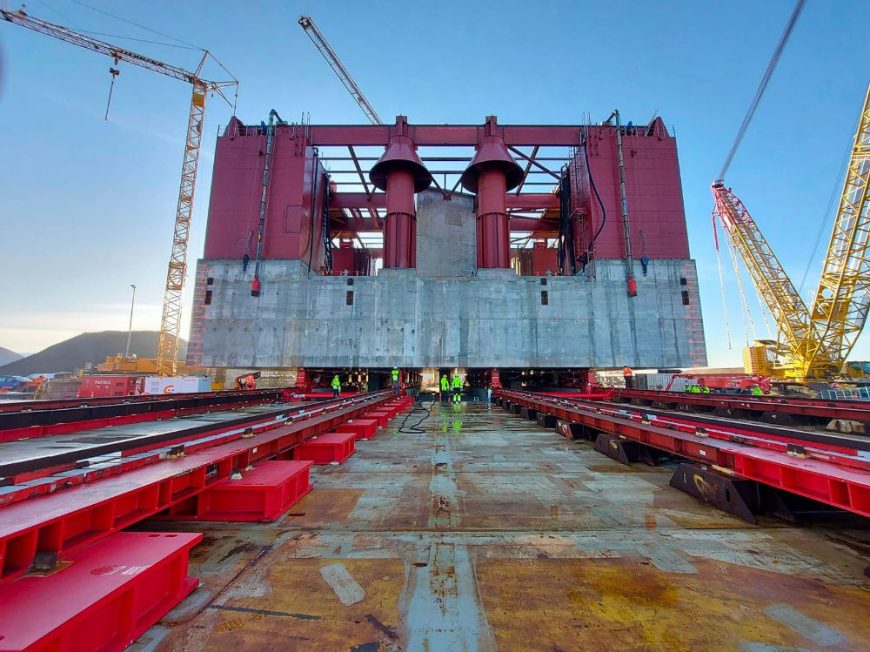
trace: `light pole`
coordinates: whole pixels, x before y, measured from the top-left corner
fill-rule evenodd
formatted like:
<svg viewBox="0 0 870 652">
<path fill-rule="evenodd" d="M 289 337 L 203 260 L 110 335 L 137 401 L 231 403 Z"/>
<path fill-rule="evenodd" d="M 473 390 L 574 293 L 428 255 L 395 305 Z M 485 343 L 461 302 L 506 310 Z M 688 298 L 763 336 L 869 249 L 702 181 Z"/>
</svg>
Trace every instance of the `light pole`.
<svg viewBox="0 0 870 652">
<path fill-rule="evenodd" d="M 128 331 L 128 335 L 126 347 L 125 358 L 129 358 L 130 354 L 130 350 L 132 333 L 132 328 L 133 312 L 135 301 L 136 285 L 131 284 L 132 292 L 131 304 L 129 322 Z"/>
</svg>

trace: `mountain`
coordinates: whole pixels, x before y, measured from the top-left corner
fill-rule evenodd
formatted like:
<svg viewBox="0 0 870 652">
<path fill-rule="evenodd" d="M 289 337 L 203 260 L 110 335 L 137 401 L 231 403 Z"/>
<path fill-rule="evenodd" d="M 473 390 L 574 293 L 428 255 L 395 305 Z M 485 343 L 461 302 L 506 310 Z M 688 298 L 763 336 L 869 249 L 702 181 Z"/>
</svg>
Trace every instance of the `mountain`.
<svg viewBox="0 0 870 652">
<path fill-rule="evenodd" d="M 21 355 L 4 347 L 0 346 L 0 366 L 8 364 L 21 359 L 25 357 Z"/>
<path fill-rule="evenodd" d="M 49 347 L 37 353 L 0 366 L 0 374 L 19 375 L 27 375 L 38 373 L 72 372 L 83 367 L 88 363 L 102 363 L 106 357 L 126 351 L 127 331 L 105 331 L 93 333 L 84 333 Z M 140 357 L 153 358 L 156 354 L 159 333 L 155 331 L 134 331 L 132 334 L 130 352 Z M 183 359 L 186 354 L 187 344 L 183 339 L 180 343 L 179 357 Z"/>
</svg>

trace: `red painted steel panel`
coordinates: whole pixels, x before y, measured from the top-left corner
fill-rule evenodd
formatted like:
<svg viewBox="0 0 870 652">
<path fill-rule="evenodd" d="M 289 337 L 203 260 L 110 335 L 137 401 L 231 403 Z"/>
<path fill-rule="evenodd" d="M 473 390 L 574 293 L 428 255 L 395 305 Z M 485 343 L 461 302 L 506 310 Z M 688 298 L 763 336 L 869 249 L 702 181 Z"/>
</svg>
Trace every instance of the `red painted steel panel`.
<svg viewBox="0 0 870 652">
<path fill-rule="evenodd" d="M 368 418 L 377 420 L 379 427 L 383 428 L 387 426 L 391 417 L 389 412 L 381 409 L 376 410 L 371 410 L 365 413 L 365 417 Z"/>
<path fill-rule="evenodd" d="M 322 262 L 323 250 L 320 234 L 324 176 L 322 167 L 314 158 L 313 151 L 299 139 L 291 139 L 286 131 L 280 130 L 274 144 L 273 162 L 264 235 L 264 258 L 289 259 L 307 259 L 311 253 L 313 267 L 318 268 Z M 204 253 L 204 258 L 241 259 L 246 252 L 253 260 L 256 254 L 256 235 L 258 227 L 265 147 L 265 135 L 223 136 L 217 140 Z M 313 180 L 316 174 L 318 178 L 317 192 L 312 206 Z M 312 207 L 314 217 L 312 234 Z"/>
<path fill-rule="evenodd" d="M 633 258 L 638 259 L 645 255 L 652 259 L 689 259 L 688 238 L 675 139 L 625 135 L 623 142 Z M 590 139 L 588 150 L 591 174 L 606 210 L 606 223 L 595 244 L 595 255 L 599 258 L 623 258 L 625 253 L 621 216 L 615 128 L 596 131 Z M 579 150 L 571 167 L 576 179 L 573 189 L 575 206 L 591 218 L 584 221 L 578 250 L 582 250 L 602 222 L 602 212 L 589 184 L 589 173 L 582 150 Z"/>
<path fill-rule="evenodd" d="M 215 445 L 201 444 L 197 447 L 185 447 L 185 456 L 130 471 L 122 475 L 23 501 L 0 509 L 0 583 L 11 581 L 24 574 L 31 565 L 37 550 L 67 556 L 108 535 L 185 501 L 230 476 L 233 471 L 284 453 L 311 437 L 331 430 L 348 419 L 356 416 L 369 406 L 391 399 L 388 394 L 359 398 L 360 404 L 332 411 L 312 412 L 304 419 L 249 437 Z"/>
<path fill-rule="evenodd" d="M 77 652 L 81 650 L 119 651 L 124 649 L 197 587 L 198 580 L 187 576 L 189 550 L 203 539 L 199 533 L 170 533 L 122 532 L 114 535 L 76 554 L 56 572 L 45 576 L 28 576 L 0 589 L 0 651 L 20 650 L 62 652 Z"/>
</svg>

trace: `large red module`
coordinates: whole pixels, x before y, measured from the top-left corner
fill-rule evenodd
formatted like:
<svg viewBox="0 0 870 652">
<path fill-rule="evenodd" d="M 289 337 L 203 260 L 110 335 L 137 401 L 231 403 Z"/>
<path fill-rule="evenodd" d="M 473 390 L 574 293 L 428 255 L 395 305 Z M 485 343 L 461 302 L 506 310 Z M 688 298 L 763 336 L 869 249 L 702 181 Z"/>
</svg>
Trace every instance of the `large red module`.
<svg viewBox="0 0 870 652">
<path fill-rule="evenodd" d="M 588 248 L 606 213 L 606 221 L 591 251 L 591 258 L 622 258 L 625 253 L 616 157 L 616 125 L 541 126 L 499 125 L 493 117 L 484 125 L 409 125 L 400 117 L 395 125 L 281 125 L 277 127 L 264 235 L 263 259 L 313 259 L 318 270 L 323 262 L 322 213 L 328 182 L 324 165 L 331 157 L 317 157 L 315 147 L 348 147 L 349 155 L 360 167 L 360 191 L 345 192 L 334 186 L 329 200 L 331 235 L 383 230 L 387 196 L 373 187 L 364 168 L 373 166 L 354 153 L 354 147 L 386 146 L 397 137 L 409 138 L 416 146 L 454 148 L 481 144 L 489 124 L 525 169 L 527 180 L 537 173 L 538 182 L 552 180 L 551 188 L 526 182 L 520 193 L 507 192 L 507 206 L 511 231 L 554 237 L 558 232 L 559 199 L 556 178 L 562 165 L 568 164 L 572 190 L 571 214 L 576 226 L 575 257 Z M 632 248 L 636 258 L 663 259 L 690 258 L 675 138 L 668 133 L 660 117 L 647 125 L 622 127 Z M 267 126 L 246 126 L 234 118 L 217 141 L 204 259 L 255 257 Z M 564 147 L 565 161 L 540 161 L 527 150 Z M 605 212 L 591 190 L 590 173 Z M 529 220 L 528 211 L 538 211 L 541 218 Z M 459 189 L 442 188 L 446 196 Z M 380 211 L 379 218 L 372 218 L 372 211 Z"/>
</svg>

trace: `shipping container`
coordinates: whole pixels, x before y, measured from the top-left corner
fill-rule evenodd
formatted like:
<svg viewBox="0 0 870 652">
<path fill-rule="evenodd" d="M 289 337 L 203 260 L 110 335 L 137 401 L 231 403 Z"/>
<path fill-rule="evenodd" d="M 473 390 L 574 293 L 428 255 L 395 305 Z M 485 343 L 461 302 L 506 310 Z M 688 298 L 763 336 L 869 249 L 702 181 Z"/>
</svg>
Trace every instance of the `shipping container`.
<svg viewBox="0 0 870 652">
<path fill-rule="evenodd" d="M 115 396 L 125 396 L 137 394 L 137 382 L 140 377 L 133 375 L 84 375 L 81 380 L 81 384 L 77 394 L 78 398 L 108 397 Z"/>
<path fill-rule="evenodd" d="M 144 379 L 143 394 L 199 393 L 212 391 L 211 378 L 200 376 L 187 376 L 171 377 L 149 376 Z"/>
</svg>

